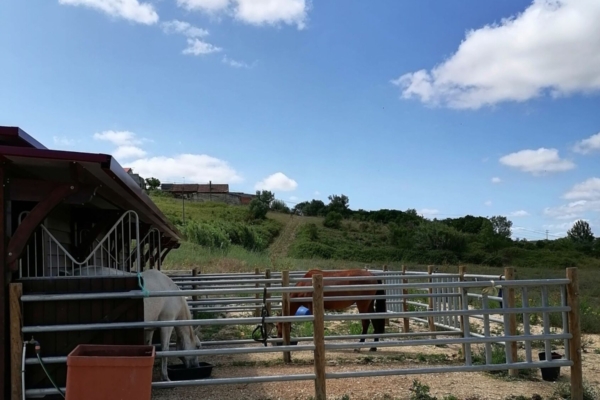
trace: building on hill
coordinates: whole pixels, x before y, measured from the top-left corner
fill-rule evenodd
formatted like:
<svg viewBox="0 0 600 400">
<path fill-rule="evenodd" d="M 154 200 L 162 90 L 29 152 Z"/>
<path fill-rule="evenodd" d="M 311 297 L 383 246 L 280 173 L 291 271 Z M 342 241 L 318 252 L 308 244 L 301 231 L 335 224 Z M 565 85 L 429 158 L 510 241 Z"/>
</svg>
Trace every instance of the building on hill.
<svg viewBox="0 0 600 400">
<path fill-rule="evenodd" d="M 247 205 L 256 195 L 239 192 L 229 192 L 229 184 L 213 184 L 210 182 L 207 184 L 177 184 L 167 183 L 161 184 L 161 191 L 172 193 L 177 198 L 184 198 L 191 201 L 203 202 L 207 201 L 222 202 L 234 205 Z"/>
<path fill-rule="evenodd" d="M 131 177 L 142 190 L 146 190 L 146 188 L 145 179 L 143 178 L 138 174 L 134 173 L 132 168 L 125 167 L 124 169 L 127 174 Z"/>
</svg>

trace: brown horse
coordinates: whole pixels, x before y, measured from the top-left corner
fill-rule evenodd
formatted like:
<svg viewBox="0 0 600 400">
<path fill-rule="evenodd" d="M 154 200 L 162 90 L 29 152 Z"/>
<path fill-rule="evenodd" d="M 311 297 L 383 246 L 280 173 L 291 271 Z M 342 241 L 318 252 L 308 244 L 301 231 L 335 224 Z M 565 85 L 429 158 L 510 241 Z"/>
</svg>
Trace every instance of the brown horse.
<svg viewBox="0 0 600 400">
<path fill-rule="evenodd" d="M 368 285 L 381 284 L 381 280 L 372 279 L 376 276 L 367 270 L 355 269 L 353 270 L 325 271 L 317 270 L 310 270 L 304 276 L 304 278 L 311 278 L 312 276 L 321 274 L 324 278 L 333 277 L 340 278 L 335 280 L 324 280 L 324 286 Z M 368 300 L 324 300 L 324 306 L 325 310 L 343 311 L 356 303 L 359 313 L 387 312 L 386 303 L 386 299 Z M 385 295 L 385 291 L 381 289 L 377 290 L 373 289 L 355 290 L 324 292 L 324 297 L 341 296 L 364 296 Z M 385 330 L 385 318 L 380 319 L 366 319 L 362 320 L 362 335 L 367 334 L 370 322 L 372 322 L 375 334 L 383 334 Z M 313 314 L 313 305 L 311 299 L 304 302 L 291 302 L 290 307 L 290 315 L 295 315 L 300 306 L 304 306 Z M 308 298 L 312 297 L 312 292 L 306 292 L 302 293 L 291 293 L 289 298 Z M 312 281 L 300 281 L 294 286 L 312 286 Z M 282 323 L 277 323 L 277 329 L 278 337 L 281 338 L 283 331 Z M 355 280 L 343 279 L 349 277 L 365 277 L 365 279 Z M 376 351 L 377 347 L 372 347 L 369 351 Z M 362 337 L 359 342 L 362 343 L 366 340 Z M 380 338 L 375 338 L 374 341 L 378 342 Z M 356 352 L 361 349 L 355 349 Z"/>
</svg>

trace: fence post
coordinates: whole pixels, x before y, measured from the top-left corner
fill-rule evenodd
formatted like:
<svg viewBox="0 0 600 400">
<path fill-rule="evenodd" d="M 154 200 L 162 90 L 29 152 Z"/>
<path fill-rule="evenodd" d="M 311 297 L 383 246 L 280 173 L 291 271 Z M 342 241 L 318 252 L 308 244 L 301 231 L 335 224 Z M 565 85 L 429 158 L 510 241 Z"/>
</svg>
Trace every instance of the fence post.
<svg viewBox="0 0 600 400">
<path fill-rule="evenodd" d="M 22 325 L 22 311 L 21 307 L 22 283 L 11 283 L 9 286 L 9 306 L 10 328 L 11 380 L 11 400 L 22 400 L 22 380 L 21 371 L 23 344 L 23 337 L 21 333 Z"/>
<path fill-rule="evenodd" d="M 271 315 L 271 304 L 268 300 L 270 299 L 271 295 L 272 294 L 268 293 L 266 295 L 266 307 L 268 315 Z M 271 279 L 271 271 L 270 269 L 266 269 L 265 274 L 265 278 L 267 279 Z M 268 288 L 272 285 L 270 283 L 266 283 L 264 287 Z"/>
<path fill-rule="evenodd" d="M 387 318 L 385 320 L 385 326 L 390 326 L 390 320 L 391 319 Z M 388 267 L 389 266 L 385 265 L 383 267 L 383 272 L 387 272 L 388 271 Z M 385 284 L 389 281 L 386 280 L 382 280 L 382 283 Z"/>
<path fill-rule="evenodd" d="M 254 317 L 260 317 L 261 315 L 260 297 L 260 293 L 256 293 L 255 295 L 256 307 L 254 313 Z M 260 275 L 260 271 L 259 268 L 255 268 L 255 275 Z M 255 288 L 259 288 L 259 284 L 257 283 L 255 283 Z"/>
<path fill-rule="evenodd" d="M 465 327 L 467 326 L 464 324 L 468 323 L 468 315 L 466 321 L 464 315 L 460 315 L 460 322 L 461 328 L 463 332 L 463 337 L 467 337 L 465 334 L 466 330 Z M 459 281 L 463 282 L 465 279 L 466 267 L 464 266 L 459 266 Z M 466 348 L 467 344 L 463 342 L 462 347 L 463 360 L 464 359 L 466 359 Z M 460 297 L 461 308 L 464 310 L 464 309 L 468 309 L 468 302 L 466 308 L 462 303 L 463 296 Z M 463 294 L 463 288 L 459 288 L 459 293 Z"/>
<path fill-rule="evenodd" d="M 407 298 L 404 296 L 408 294 L 408 289 L 404 288 L 402 290 L 403 298 L 402 302 L 403 312 L 408 312 L 408 309 Z M 403 332 L 405 333 L 409 332 L 410 328 L 409 318 L 404 316 L 403 321 Z M 405 265 L 402 265 L 402 274 L 406 276 L 406 273 L 407 269 Z M 407 279 L 403 278 L 401 283 L 406 284 L 407 283 Z"/>
<path fill-rule="evenodd" d="M 430 311 L 434 311 L 434 298 L 430 296 L 432 295 L 434 291 L 432 287 L 431 288 L 430 286 L 428 291 L 430 295 L 429 297 L 428 306 L 428 310 Z M 428 319 L 428 323 L 430 332 L 435 332 L 436 330 L 435 324 L 435 320 L 433 316 L 429 316 Z M 433 282 L 432 273 L 433 275 L 434 266 L 432 265 L 427 266 L 429 278 L 427 282 L 431 283 Z M 435 339 L 435 335 L 430 338 Z"/>
<path fill-rule="evenodd" d="M 282 316 L 290 316 L 290 293 L 284 292 L 282 295 Z M 283 338 L 283 345 L 286 346 L 290 345 L 291 327 L 291 322 L 284 322 L 282 325 L 283 330 L 282 334 Z M 285 270 L 287 271 L 282 271 L 282 287 L 289 287 L 289 271 Z M 283 361 L 287 363 L 291 362 L 291 352 L 287 351 L 283 351 Z"/>
<path fill-rule="evenodd" d="M 192 277 L 197 277 L 198 273 L 198 269 L 197 268 L 193 268 L 192 273 Z M 192 300 L 194 301 L 198 301 L 199 300 L 199 296 L 192 296 Z M 196 309 L 193 314 L 196 318 L 198 317 L 199 313 Z M 193 285 L 193 289 L 196 290 L 199 288 L 197 285 Z M 197 305 L 193 305 L 196 307 L 197 307 Z"/>
<path fill-rule="evenodd" d="M 313 312 L 314 320 L 313 324 L 314 336 L 314 347 L 315 345 L 314 356 L 315 386 L 315 400 L 326 400 L 326 384 L 325 369 L 326 365 L 325 356 L 324 323 L 323 275 L 312 275 L 313 297 Z"/>
<path fill-rule="evenodd" d="M 578 272 L 577 268 L 567 268 L 566 277 L 571 281 L 567 285 L 567 302 L 571 309 L 568 313 L 568 319 L 569 333 L 573 336 L 569 341 L 569 352 L 571 360 L 574 364 L 570 367 L 571 383 L 571 400 L 583 400 L 583 394 L 582 362 L 581 353 L 580 307 L 579 300 L 579 295 Z"/>
<path fill-rule="evenodd" d="M 509 303 L 504 306 L 507 308 L 515 308 L 516 304 L 515 297 L 515 291 L 514 287 L 508 287 L 504 289 L 507 295 L 507 303 Z M 512 313 L 509 316 L 509 325 L 508 329 L 509 335 L 513 336 L 517 336 L 517 331 L 516 314 Z M 512 362 L 518 362 L 517 345 L 517 341 L 510 341 L 510 351 Z M 515 272 L 513 267 L 506 267 L 504 270 L 505 281 L 510 281 L 515 280 Z M 517 377 L 519 373 L 519 369 L 509 369 L 509 375 L 513 377 Z"/>
</svg>

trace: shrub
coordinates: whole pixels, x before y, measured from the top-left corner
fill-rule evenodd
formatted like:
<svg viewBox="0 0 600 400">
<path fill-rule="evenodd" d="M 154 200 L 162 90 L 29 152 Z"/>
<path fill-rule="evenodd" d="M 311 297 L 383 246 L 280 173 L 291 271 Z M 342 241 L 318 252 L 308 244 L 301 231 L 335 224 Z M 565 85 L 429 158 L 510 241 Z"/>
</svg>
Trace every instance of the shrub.
<svg viewBox="0 0 600 400">
<path fill-rule="evenodd" d="M 265 219 L 270 206 L 257 198 L 254 198 L 249 205 L 249 212 L 250 218 L 259 220 L 261 219 Z"/>
<path fill-rule="evenodd" d="M 334 211 L 330 211 L 332 212 L 328 212 L 324 220 L 323 225 L 326 227 L 335 229 L 339 229 L 341 226 L 342 220 L 343 218 L 341 213 Z"/>
<path fill-rule="evenodd" d="M 231 243 L 227 233 L 222 227 L 207 223 L 191 221 L 185 225 L 184 232 L 188 240 L 199 245 L 213 249 L 227 249 Z"/>
</svg>

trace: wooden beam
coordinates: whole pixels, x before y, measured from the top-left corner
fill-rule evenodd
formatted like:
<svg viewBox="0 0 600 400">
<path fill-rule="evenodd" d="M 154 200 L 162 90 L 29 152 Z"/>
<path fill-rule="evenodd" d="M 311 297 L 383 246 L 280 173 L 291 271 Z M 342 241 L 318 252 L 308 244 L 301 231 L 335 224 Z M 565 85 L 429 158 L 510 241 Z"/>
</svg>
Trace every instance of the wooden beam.
<svg viewBox="0 0 600 400">
<path fill-rule="evenodd" d="M 19 179 L 15 178 L 10 181 L 9 196 L 9 200 L 16 201 L 40 202 L 49 197 L 56 187 L 64 185 L 64 183 L 35 179 Z M 98 187 L 87 185 L 81 185 L 79 191 L 65 199 L 65 203 L 72 204 L 84 204 L 92 200 Z"/>
<path fill-rule="evenodd" d="M 515 298 L 515 291 L 514 287 L 506 287 L 507 303 L 509 303 L 504 305 L 504 307 L 509 308 L 515 308 L 516 303 Z M 508 334 L 512 336 L 517 336 L 517 327 L 516 314 L 512 313 L 514 314 L 509 314 L 509 319 Z M 516 364 L 518 355 L 517 348 L 517 341 L 511 341 L 506 343 L 506 345 L 510 345 L 510 351 L 512 362 Z M 513 267 L 505 267 L 504 272 L 505 280 L 510 281 L 515 280 L 515 272 Z M 519 369 L 509 369 L 509 375 L 513 377 L 518 377 L 519 373 Z"/>
<path fill-rule="evenodd" d="M 13 271 L 17 269 L 17 262 L 32 234 L 48 214 L 69 195 L 78 191 L 79 189 L 77 185 L 64 184 L 56 187 L 49 196 L 37 204 L 29 213 L 18 227 L 11 238 L 7 248 L 7 263 L 9 267 Z"/>
<path fill-rule="evenodd" d="M 23 345 L 23 337 L 21 332 L 23 321 L 21 305 L 22 283 L 11 283 L 9 286 L 10 297 L 9 295 L 10 308 L 10 339 L 11 343 L 10 348 L 11 358 L 11 400 L 22 400 L 22 380 L 21 369 Z"/>
<path fill-rule="evenodd" d="M 568 313 L 568 321 L 569 333 L 573 336 L 569 341 L 569 355 L 573 364 L 570 368 L 571 392 L 571 399 L 576 400 L 583 400 L 582 354 L 581 343 L 580 314 L 579 287 L 578 278 L 578 272 L 577 268 L 567 268 L 566 277 L 571 281 L 567 286 L 567 303 L 571 309 Z"/>
<path fill-rule="evenodd" d="M 314 356 L 315 388 L 315 400 L 326 400 L 326 363 L 324 331 L 324 306 L 323 275 L 317 274 L 312 276 L 313 296 L 313 312 L 314 320 L 313 325 L 314 347 L 315 345 Z"/>
<path fill-rule="evenodd" d="M 282 294 L 282 316 L 290 316 L 290 292 L 286 292 Z M 291 323 L 287 322 L 284 322 L 282 335 L 283 341 L 283 346 L 290 346 L 291 328 Z M 281 287 L 288 287 L 290 284 L 290 279 L 289 272 L 290 271 L 286 270 L 282 272 L 282 280 Z M 291 362 L 291 352 L 285 351 L 283 354 L 283 360 L 286 364 Z"/>
<path fill-rule="evenodd" d="M 10 382 L 9 373 L 9 369 L 6 363 L 7 359 L 5 351 L 9 348 L 7 340 L 7 328 L 6 317 L 8 309 L 7 306 L 7 284 L 6 279 L 8 271 L 6 261 L 5 244 L 8 236 L 5 231 L 6 225 L 6 196 L 7 192 L 6 188 L 5 163 L 0 164 L 0 181 L 3 185 L 0 188 L 0 397 L 4 398 L 8 398 L 9 390 L 7 383 Z"/>
</svg>

